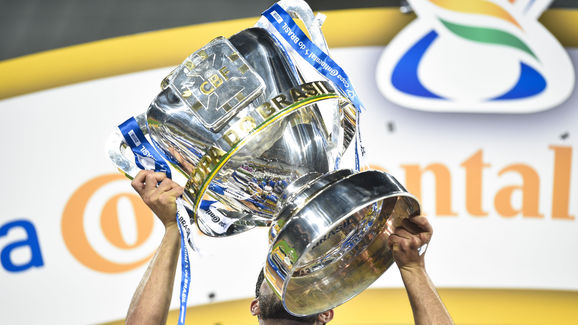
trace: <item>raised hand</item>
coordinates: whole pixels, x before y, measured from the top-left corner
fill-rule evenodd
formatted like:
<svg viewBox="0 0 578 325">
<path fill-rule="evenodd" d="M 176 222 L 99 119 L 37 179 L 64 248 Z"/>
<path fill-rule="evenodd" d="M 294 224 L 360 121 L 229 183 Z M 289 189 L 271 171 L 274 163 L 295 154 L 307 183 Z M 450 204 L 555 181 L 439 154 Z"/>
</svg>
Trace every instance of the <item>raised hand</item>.
<svg viewBox="0 0 578 325">
<path fill-rule="evenodd" d="M 131 184 L 136 191 L 147 205 L 157 216 L 165 226 L 176 225 L 176 199 L 181 196 L 183 192 L 183 188 L 165 175 L 164 173 L 144 170 L 139 172 L 133 180 Z"/>
<path fill-rule="evenodd" d="M 396 228 L 394 232 L 390 236 L 388 240 L 388 245 L 392 251 L 394 259 L 400 269 L 404 268 L 419 267 L 424 268 L 424 252 L 433 234 L 433 228 L 425 217 L 419 216 L 403 219 L 401 226 Z"/>
</svg>

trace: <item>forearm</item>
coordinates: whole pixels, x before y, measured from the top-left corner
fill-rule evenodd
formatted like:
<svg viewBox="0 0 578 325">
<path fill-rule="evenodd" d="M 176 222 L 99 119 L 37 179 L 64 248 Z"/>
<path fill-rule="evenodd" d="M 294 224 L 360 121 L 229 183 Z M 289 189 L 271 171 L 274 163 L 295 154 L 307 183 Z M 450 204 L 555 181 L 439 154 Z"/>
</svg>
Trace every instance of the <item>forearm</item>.
<svg viewBox="0 0 578 325">
<path fill-rule="evenodd" d="M 400 270 L 413 311 L 414 319 L 416 325 L 420 325 L 433 324 L 437 325 L 448 324 L 453 324 L 452 319 L 425 270 L 423 267 L 416 267 L 412 268 L 401 268 Z"/>
<path fill-rule="evenodd" d="M 166 229 L 163 239 L 158 249 L 150 263 L 131 301 L 125 324 L 165 324 L 171 300 L 176 269 L 180 248 L 180 237 L 177 225 L 174 224 Z"/>
</svg>

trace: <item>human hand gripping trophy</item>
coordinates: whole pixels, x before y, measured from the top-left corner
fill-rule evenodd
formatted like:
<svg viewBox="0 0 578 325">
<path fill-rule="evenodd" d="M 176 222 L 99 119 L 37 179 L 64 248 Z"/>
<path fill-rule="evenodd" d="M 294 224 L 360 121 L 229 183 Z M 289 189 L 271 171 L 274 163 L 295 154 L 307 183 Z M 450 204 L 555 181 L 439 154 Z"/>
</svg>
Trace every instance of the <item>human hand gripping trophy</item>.
<svg viewBox="0 0 578 325">
<path fill-rule="evenodd" d="M 315 15 L 303 0 L 282 0 L 265 12 L 255 27 L 244 30 L 228 38 L 218 37 L 191 55 L 162 81 L 162 89 L 144 113 L 124 123 L 110 137 L 107 148 L 111 160 L 127 176 L 134 177 L 142 167 L 181 174 L 187 180 L 182 201 L 190 220 L 206 235 L 216 237 L 230 236 L 258 227 L 269 227 L 269 250 L 265 260 L 265 277 L 290 313 L 297 315 L 310 315 L 338 306 L 360 293 L 384 273 L 393 262 L 392 253 L 387 244 L 388 237 L 403 220 L 420 214 L 419 202 L 391 175 L 375 170 L 359 171 L 339 168 L 347 150 L 355 150 L 360 104 L 346 75 L 331 59 L 320 28 L 324 17 Z M 312 37 L 308 39 L 291 17 L 300 17 Z"/>
</svg>

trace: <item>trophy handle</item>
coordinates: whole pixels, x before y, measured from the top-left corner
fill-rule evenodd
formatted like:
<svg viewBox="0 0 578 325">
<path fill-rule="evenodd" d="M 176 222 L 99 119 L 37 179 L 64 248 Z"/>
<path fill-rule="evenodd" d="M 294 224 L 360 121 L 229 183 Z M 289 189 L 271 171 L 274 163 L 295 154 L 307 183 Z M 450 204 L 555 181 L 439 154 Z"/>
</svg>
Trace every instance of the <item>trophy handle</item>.
<svg viewBox="0 0 578 325">
<path fill-rule="evenodd" d="M 105 146 L 107 154 L 115 166 L 129 179 L 133 179 L 141 169 L 136 164 L 134 160 L 134 155 L 125 140 L 119 129 L 117 127 L 109 137 Z M 147 126 L 145 112 L 135 117 L 135 118 L 143 134 L 148 134 L 148 130 Z"/>
</svg>

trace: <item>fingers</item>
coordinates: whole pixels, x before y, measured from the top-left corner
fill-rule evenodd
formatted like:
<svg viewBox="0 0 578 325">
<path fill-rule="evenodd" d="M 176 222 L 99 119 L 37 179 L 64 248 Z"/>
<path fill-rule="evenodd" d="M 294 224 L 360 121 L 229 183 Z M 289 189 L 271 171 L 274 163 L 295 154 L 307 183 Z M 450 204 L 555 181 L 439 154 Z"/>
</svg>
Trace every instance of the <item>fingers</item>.
<svg viewBox="0 0 578 325">
<path fill-rule="evenodd" d="M 156 172 L 149 170 L 141 170 L 135 177 L 131 183 L 132 186 L 141 197 L 150 199 L 150 197 L 159 194 L 169 191 L 172 189 L 177 188 L 181 190 L 180 194 L 182 194 L 182 188 L 177 184 L 168 178 L 164 173 L 160 172 Z"/>
<path fill-rule="evenodd" d="M 404 248 L 412 249 L 416 249 L 430 242 L 433 230 L 426 217 L 418 216 L 417 217 L 407 218 L 402 221 L 400 226 L 396 228 L 394 232 L 390 235 L 390 239 L 387 241 L 391 249 L 394 245 L 400 245 Z"/>
<path fill-rule="evenodd" d="M 431 234 L 433 233 L 433 229 L 426 217 L 422 216 L 418 216 L 407 219 L 405 219 L 419 227 L 422 231 L 420 232 L 423 232 Z"/>
<path fill-rule="evenodd" d="M 162 180 L 162 181 L 158 186 L 156 191 L 161 193 L 165 193 L 172 196 L 177 197 L 181 196 L 183 194 L 184 190 L 180 185 L 168 178 L 166 178 Z"/>
<path fill-rule="evenodd" d="M 155 172 L 151 170 L 141 170 L 133 180 L 133 188 L 135 185 L 144 191 L 149 191 L 156 188 L 159 183 L 166 178 L 167 178 L 165 174 L 161 172 Z"/>
<path fill-rule="evenodd" d="M 181 196 L 183 192 L 183 188 L 169 178 L 165 178 L 158 186 L 154 192 L 150 192 L 155 196 L 148 198 L 151 200 L 158 200 L 162 204 L 174 203 L 176 199 Z"/>
<path fill-rule="evenodd" d="M 158 191 L 158 196 L 154 198 L 156 203 L 162 206 L 166 206 L 173 205 L 175 204 L 176 200 L 182 193 L 182 191 L 178 188 L 173 188 L 163 192 Z"/>
<path fill-rule="evenodd" d="M 173 182 L 173 186 L 172 190 L 175 191 L 176 196 L 179 197 L 184 194 L 184 188 L 177 184 L 178 183 Z"/>
<path fill-rule="evenodd" d="M 418 236 L 414 235 L 407 235 L 410 233 L 405 233 L 402 231 L 398 232 L 397 230 L 395 233 L 391 234 L 388 240 L 388 246 L 391 248 L 398 246 L 404 251 L 416 250 L 424 244 L 422 240 Z"/>
<path fill-rule="evenodd" d="M 394 259 L 400 269 L 410 267 L 425 267 L 425 262 L 424 255 L 426 244 L 428 244 L 431 238 L 433 230 L 427 219 L 422 216 L 417 216 L 404 219 L 389 237 L 387 244 L 391 250 Z"/>
<path fill-rule="evenodd" d="M 181 196 L 183 194 L 184 190 L 183 188 L 177 185 L 176 185 L 168 191 L 167 192 L 166 191 L 167 195 L 177 198 Z M 174 184 L 176 184 L 175 182 Z"/>
<path fill-rule="evenodd" d="M 176 222 L 175 216 L 177 207 L 175 200 L 183 194 L 184 189 L 169 178 L 163 173 L 147 170 L 145 171 L 140 171 L 135 177 L 131 183 L 133 187 L 141 197 L 146 205 L 153 211 L 165 227 Z"/>
<path fill-rule="evenodd" d="M 157 189 L 160 191 L 164 192 L 170 190 L 173 186 L 174 182 L 172 182 L 169 178 L 165 178 L 158 184 Z"/>
<path fill-rule="evenodd" d="M 141 170 L 133 179 L 131 183 L 132 187 L 142 196 L 142 193 L 144 189 L 145 179 L 148 173 L 152 172 L 151 171 L 143 170 Z"/>
<path fill-rule="evenodd" d="M 154 191 L 157 187 L 158 184 L 164 180 L 168 178 L 167 177 L 164 173 L 158 172 L 151 172 L 146 174 L 145 181 L 144 190 L 145 192 L 149 192 Z"/>
<path fill-rule="evenodd" d="M 419 226 L 411 221 L 409 220 L 413 218 L 405 218 L 401 223 L 400 229 L 401 228 L 402 228 L 406 230 L 412 234 L 416 235 L 424 231 L 423 230 L 420 226 Z"/>
<path fill-rule="evenodd" d="M 433 228 L 429 222 L 426 217 L 420 216 L 415 216 L 417 217 L 409 218 L 408 221 L 409 222 L 417 226 L 420 230 L 420 232 L 416 235 L 418 235 L 423 245 L 424 244 L 428 244 L 430 241 L 433 234 Z"/>
</svg>

